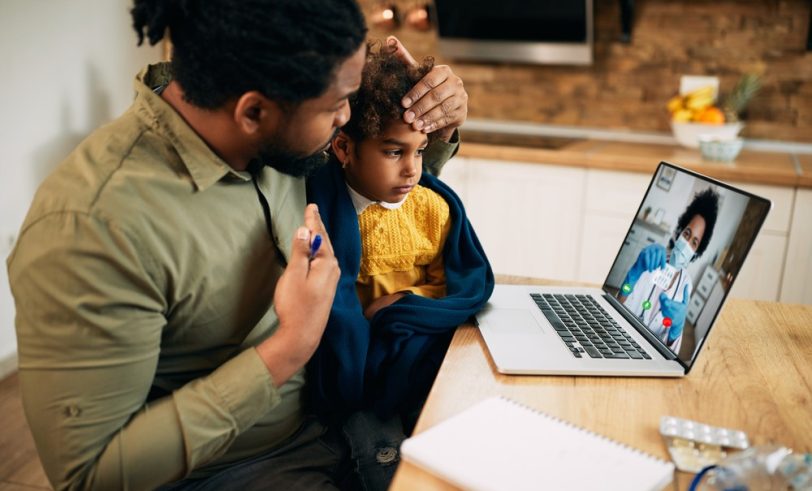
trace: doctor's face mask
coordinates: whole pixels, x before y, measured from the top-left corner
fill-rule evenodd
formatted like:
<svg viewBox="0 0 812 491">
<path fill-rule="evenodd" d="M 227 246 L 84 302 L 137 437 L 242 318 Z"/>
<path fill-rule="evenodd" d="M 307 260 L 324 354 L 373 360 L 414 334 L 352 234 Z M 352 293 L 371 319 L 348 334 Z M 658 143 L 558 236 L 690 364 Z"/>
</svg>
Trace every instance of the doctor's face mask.
<svg viewBox="0 0 812 491">
<path fill-rule="evenodd" d="M 686 239 L 681 235 L 679 236 L 670 254 L 669 263 L 677 269 L 681 269 L 685 268 L 694 256 L 695 252 L 691 247 Z"/>
<path fill-rule="evenodd" d="M 671 253 L 669 259 L 669 263 L 673 266 L 680 269 L 685 268 L 691 260 L 695 258 L 705 232 L 706 222 L 704 218 L 700 215 L 694 215 L 688 223 L 683 228 L 672 247 Z"/>
</svg>

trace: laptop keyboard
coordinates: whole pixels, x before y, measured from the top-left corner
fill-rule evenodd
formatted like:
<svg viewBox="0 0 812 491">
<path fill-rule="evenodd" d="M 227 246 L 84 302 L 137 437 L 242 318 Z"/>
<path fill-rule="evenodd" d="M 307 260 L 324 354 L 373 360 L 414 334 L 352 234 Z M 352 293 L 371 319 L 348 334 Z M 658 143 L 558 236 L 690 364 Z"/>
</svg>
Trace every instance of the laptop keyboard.
<svg viewBox="0 0 812 491">
<path fill-rule="evenodd" d="M 590 358 L 623 359 L 652 359 L 640 345 L 614 321 L 592 296 L 571 294 L 530 294 L 536 304 L 554 328 L 573 356 L 581 358 L 585 352 Z"/>
</svg>

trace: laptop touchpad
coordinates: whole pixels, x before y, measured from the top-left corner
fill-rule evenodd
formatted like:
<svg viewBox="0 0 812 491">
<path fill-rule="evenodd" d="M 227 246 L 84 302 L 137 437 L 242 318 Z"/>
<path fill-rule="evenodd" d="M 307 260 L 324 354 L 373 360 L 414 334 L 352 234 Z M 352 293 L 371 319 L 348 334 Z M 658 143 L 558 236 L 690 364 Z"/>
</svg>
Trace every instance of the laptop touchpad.
<svg viewBox="0 0 812 491">
<path fill-rule="evenodd" d="M 488 320 L 489 327 L 500 334 L 519 334 L 523 335 L 530 334 L 542 334 L 544 331 L 530 312 L 525 309 L 495 309 L 489 313 Z"/>
</svg>

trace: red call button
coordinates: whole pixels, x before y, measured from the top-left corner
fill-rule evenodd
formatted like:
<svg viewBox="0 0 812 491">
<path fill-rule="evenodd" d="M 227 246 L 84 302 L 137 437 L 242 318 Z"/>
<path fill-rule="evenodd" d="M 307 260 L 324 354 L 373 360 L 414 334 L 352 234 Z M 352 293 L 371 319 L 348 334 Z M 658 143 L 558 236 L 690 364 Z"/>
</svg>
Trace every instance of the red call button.
<svg viewBox="0 0 812 491">
<path fill-rule="evenodd" d="M 665 327 L 670 327 L 672 324 L 672 320 L 668 317 L 664 317 L 662 322 Z"/>
</svg>

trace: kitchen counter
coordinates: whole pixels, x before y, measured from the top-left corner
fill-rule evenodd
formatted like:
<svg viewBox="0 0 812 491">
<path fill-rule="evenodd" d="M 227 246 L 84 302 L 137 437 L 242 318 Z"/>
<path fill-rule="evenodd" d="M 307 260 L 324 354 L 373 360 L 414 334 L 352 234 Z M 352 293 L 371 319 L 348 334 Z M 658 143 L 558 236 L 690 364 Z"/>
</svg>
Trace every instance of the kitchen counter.
<svg viewBox="0 0 812 491">
<path fill-rule="evenodd" d="M 462 129 L 461 136 L 463 143 L 458 154 L 465 157 L 539 163 L 620 171 L 637 172 L 651 174 L 662 159 L 720 180 L 805 188 L 812 188 L 812 155 L 787 152 L 743 149 L 735 161 L 730 163 L 714 162 L 703 160 L 698 149 L 693 149 L 671 144 L 604 140 L 600 139 L 475 131 Z"/>
<path fill-rule="evenodd" d="M 801 173 L 798 187 L 812 188 L 812 155 L 804 154 L 802 155 L 797 155 L 797 158 Z"/>
</svg>

